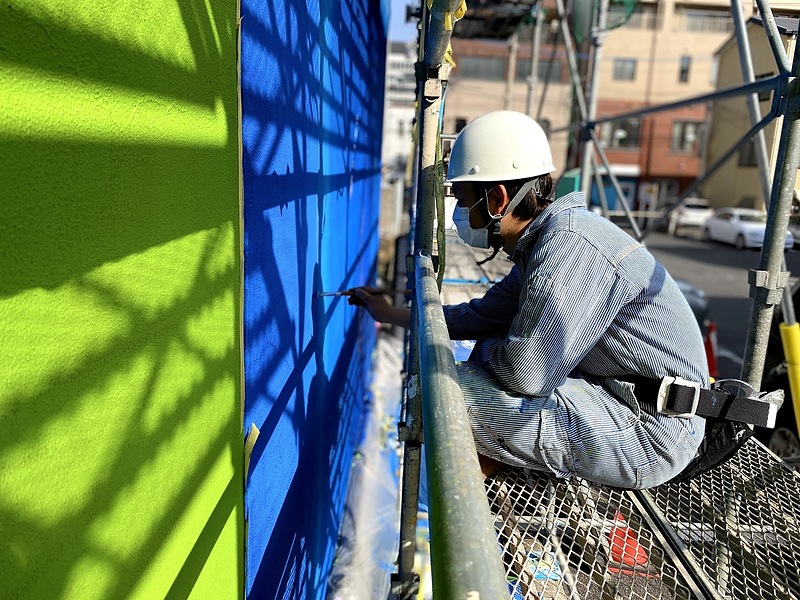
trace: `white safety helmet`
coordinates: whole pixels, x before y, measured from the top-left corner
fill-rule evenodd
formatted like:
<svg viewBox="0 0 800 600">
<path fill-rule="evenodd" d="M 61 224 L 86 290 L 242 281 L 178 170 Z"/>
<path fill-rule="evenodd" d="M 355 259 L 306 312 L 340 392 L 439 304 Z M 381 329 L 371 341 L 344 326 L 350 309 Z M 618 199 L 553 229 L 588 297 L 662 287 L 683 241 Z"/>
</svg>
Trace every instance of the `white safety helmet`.
<svg viewBox="0 0 800 600">
<path fill-rule="evenodd" d="M 451 182 L 467 181 L 486 182 L 495 182 L 525 179 L 555 171 L 550 148 L 545 133 L 535 120 L 522 113 L 511 111 L 494 111 L 478 117 L 469 123 L 459 134 L 453 145 L 449 160 L 447 178 Z"/>
</svg>

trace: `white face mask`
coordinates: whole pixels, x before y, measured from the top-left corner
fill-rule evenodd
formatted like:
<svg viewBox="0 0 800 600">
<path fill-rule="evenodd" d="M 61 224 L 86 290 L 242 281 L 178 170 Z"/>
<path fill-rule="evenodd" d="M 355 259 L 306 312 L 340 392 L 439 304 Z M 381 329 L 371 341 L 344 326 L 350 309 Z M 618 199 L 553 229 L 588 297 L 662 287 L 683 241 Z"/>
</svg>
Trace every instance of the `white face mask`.
<svg viewBox="0 0 800 600">
<path fill-rule="evenodd" d="M 472 228 L 469 221 L 469 208 L 456 206 L 453 215 L 453 221 L 457 229 L 459 237 L 466 243 L 474 248 L 489 249 L 488 238 L 488 228 L 478 229 Z"/>
</svg>

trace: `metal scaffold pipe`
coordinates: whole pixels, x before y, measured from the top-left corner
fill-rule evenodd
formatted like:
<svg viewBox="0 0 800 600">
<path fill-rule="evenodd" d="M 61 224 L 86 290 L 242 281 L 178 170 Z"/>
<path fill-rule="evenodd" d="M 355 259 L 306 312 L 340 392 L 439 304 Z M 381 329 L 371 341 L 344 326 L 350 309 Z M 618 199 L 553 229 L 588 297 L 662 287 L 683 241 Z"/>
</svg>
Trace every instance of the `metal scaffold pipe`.
<svg viewBox="0 0 800 600">
<path fill-rule="evenodd" d="M 441 185 L 436 167 L 442 105 L 446 79 L 449 73 L 450 65 L 445 63 L 445 57 L 449 45 L 454 23 L 463 16 L 466 8 L 462 0 L 436 0 L 427 12 L 422 12 L 428 17 L 428 25 L 424 38 L 423 65 L 418 65 L 419 141 L 418 179 L 420 184 L 417 190 L 416 202 L 417 208 L 416 216 L 414 249 L 433 250 L 433 230 L 436 208 L 436 187 Z"/>
<path fill-rule="evenodd" d="M 510 110 L 512 102 L 512 91 L 516 75 L 517 58 L 519 49 L 519 35 L 516 29 L 508 39 L 508 56 L 506 73 L 506 77 L 503 106 L 504 110 Z"/>
<path fill-rule="evenodd" d="M 732 10 L 742 69 L 744 83 L 751 83 L 755 80 L 750 43 L 746 29 L 746 25 L 741 5 L 739 0 L 732 0 Z M 754 139 L 760 179 L 765 206 L 769 209 L 772 182 L 765 135 L 763 129 L 755 133 Z M 788 324 L 795 324 L 795 314 L 790 291 L 787 286 L 783 291 L 781 304 L 783 309 L 784 322 Z M 761 119 L 761 114 L 759 101 L 757 93 L 746 96 L 751 125 L 757 124 Z M 785 257 L 783 257 L 781 265 L 782 271 L 787 271 Z M 764 20 L 765 30 L 769 28 L 766 20 Z"/>
<path fill-rule="evenodd" d="M 569 71 L 574 94 L 579 107 L 579 111 L 582 121 L 585 121 L 587 117 L 587 107 L 582 88 L 576 57 L 576 53 L 569 28 L 568 26 L 564 0 L 556 0 L 557 14 L 561 30 L 567 56 Z M 552 134 L 569 128 L 558 128 L 550 130 Z M 581 127 L 583 123 L 577 127 Z"/>
<path fill-rule="evenodd" d="M 714 92 L 696 96 L 673 102 L 666 103 L 593 119 L 589 124 L 593 126 L 603 123 L 622 120 L 662 112 L 706 102 L 720 100 L 770 90 L 775 90 L 782 84 L 782 80 L 786 79 L 786 75 L 777 75 L 759 79 L 751 83 L 724 89 Z M 575 124 L 551 129 L 551 133 L 580 130 L 586 124 Z"/>
<path fill-rule="evenodd" d="M 744 84 L 755 81 L 750 46 L 741 4 L 738 0 L 732 0 L 731 4 L 743 75 Z M 759 169 L 760 180 L 765 204 L 769 204 L 771 187 L 769 171 L 769 162 L 764 131 L 760 130 L 754 137 L 756 149 L 756 157 Z M 751 94 L 746 97 L 751 127 L 759 122 L 761 118 L 758 94 Z"/>
<path fill-rule="evenodd" d="M 532 33 L 531 44 L 531 56 L 529 74 L 527 85 L 526 107 L 525 114 L 534 118 L 533 111 L 533 107 L 534 93 L 538 76 L 538 70 L 540 50 L 542 28 L 544 21 L 544 10 L 538 3 L 533 9 L 533 22 L 531 28 Z"/>
<path fill-rule="evenodd" d="M 759 12 L 762 17 L 768 39 L 780 73 L 784 74 L 790 72 L 791 68 L 788 56 L 783 46 L 780 34 L 769 4 L 766 0 L 756 0 Z M 738 0 L 732 0 L 733 3 Z"/>
<path fill-rule="evenodd" d="M 416 538 L 417 516 L 419 504 L 420 478 L 422 454 L 422 399 L 417 382 L 419 377 L 419 357 L 417 344 L 409 343 L 406 354 L 408 383 L 403 414 L 397 438 L 404 443 L 402 481 L 401 486 L 402 492 L 400 511 L 400 546 L 398 556 L 398 578 L 403 593 L 399 594 L 400 598 L 409 597 L 412 591 L 417 590 L 416 579 L 413 569 L 416 550 Z M 412 318 L 409 334 L 410 339 L 414 340 L 418 338 L 418 320 Z"/>
<path fill-rule="evenodd" d="M 756 389 L 760 389 L 774 306 L 779 302 L 786 282 L 786 275 L 782 268 L 784 245 L 800 158 L 800 92 L 800 85 L 795 70 L 800 67 L 799 54 L 800 44 L 796 44 L 792 70 L 793 79 L 788 83 L 775 176 L 772 186 L 770 208 L 768 215 L 766 232 L 760 261 L 759 270 L 750 272 L 753 303 L 744 356 L 741 378 Z"/>
<path fill-rule="evenodd" d="M 420 178 L 420 184 L 417 191 L 417 208 L 415 230 L 415 249 L 433 250 L 433 228 L 435 216 L 435 187 L 442 184 L 437 178 L 436 157 L 439 129 L 439 120 L 442 102 L 443 83 L 439 78 L 429 78 L 423 82 L 420 100 L 421 107 L 420 114 L 419 158 L 418 171 Z"/>
<path fill-rule="evenodd" d="M 421 251 L 415 254 L 415 270 L 420 340 L 420 384 L 423 400 L 423 423 L 428 481 L 432 576 L 434 593 L 437 598 L 508 598 L 508 590 L 492 517 L 487 500 L 463 395 L 460 385 L 431 259 L 427 252 Z"/>
<path fill-rule="evenodd" d="M 430 68 L 436 68 L 443 64 L 450 41 L 454 22 L 460 18 L 466 10 L 465 0 L 434 0 L 429 12 L 430 18 L 428 33 L 426 37 L 424 55 L 424 64 Z"/>
</svg>

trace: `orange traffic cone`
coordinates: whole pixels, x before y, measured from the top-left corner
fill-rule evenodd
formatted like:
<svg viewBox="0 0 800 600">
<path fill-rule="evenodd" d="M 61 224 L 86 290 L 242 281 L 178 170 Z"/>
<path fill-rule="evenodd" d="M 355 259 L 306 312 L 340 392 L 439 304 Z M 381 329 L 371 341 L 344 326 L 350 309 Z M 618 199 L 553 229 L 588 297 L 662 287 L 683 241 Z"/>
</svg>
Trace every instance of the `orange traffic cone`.
<svg viewBox="0 0 800 600">
<path fill-rule="evenodd" d="M 719 374 L 717 360 L 717 354 L 718 350 L 717 345 L 717 327 L 715 321 L 708 321 L 704 342 L 710 376 L 715 379 L 719 378 Z"/>
<path fill-rule="evenodd" d="M 610 557 L 613 564 L 608 566 L 608 571 L 632 574 L 642 574 L 647 576 L 648 572 L 645 566 L 649 560 L 648 554 L 643 546 L 639 544 L 636 534 L 628 525 L 620 512 L 616 510 L 615 517 L 615 522 L 608 534 L 610 549 Z"/>
</svg>

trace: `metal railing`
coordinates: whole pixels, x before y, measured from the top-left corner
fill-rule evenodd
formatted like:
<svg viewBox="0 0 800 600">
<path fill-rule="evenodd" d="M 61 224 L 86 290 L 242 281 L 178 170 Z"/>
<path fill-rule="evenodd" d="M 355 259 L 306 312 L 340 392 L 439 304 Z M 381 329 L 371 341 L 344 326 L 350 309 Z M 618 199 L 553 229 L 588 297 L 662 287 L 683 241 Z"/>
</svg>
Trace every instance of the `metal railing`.
<svg viewBox="0 0 800 600">
<path fill-rule="evenodd" d="M 480 598 L 501 598 L 508 595 L 506 580 L 470 426 L 443 312 L 436 277 L 430 255 L 422 249 L 415 254 L 415 299 L 419 352 L 419 382 L 422 395 L 422 418 L 425 444 L 433 585 L 438 598 L 469 598 L 471 593 Z"/>
</svg>

